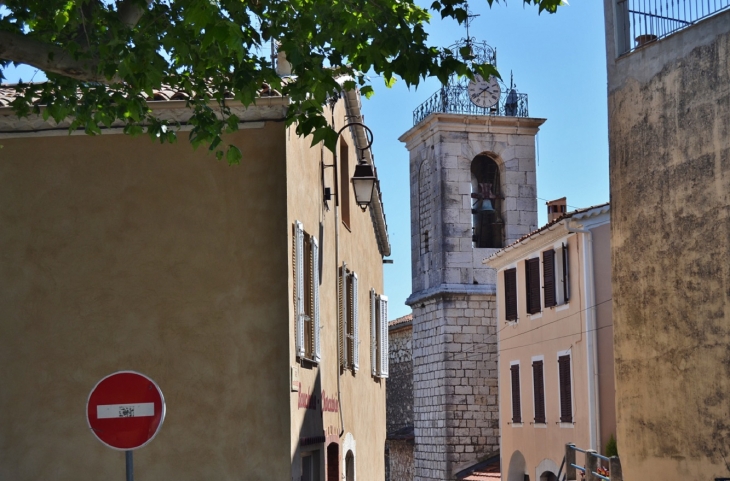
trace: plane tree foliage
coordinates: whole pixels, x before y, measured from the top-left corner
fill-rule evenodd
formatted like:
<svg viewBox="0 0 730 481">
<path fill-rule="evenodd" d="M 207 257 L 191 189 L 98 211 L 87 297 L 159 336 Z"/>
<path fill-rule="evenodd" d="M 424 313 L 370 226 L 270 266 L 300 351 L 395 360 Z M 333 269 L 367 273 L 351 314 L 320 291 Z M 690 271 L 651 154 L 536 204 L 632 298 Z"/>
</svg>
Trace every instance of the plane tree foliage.
<svg viewBox="0 0 730 481">
<path fill-rule="evenodd" d="M 165 87 L 184 93 L 191 113 L 189 138 L 194 146 L 204 145 L 220 157 L 236 164 L 243 155 L 236 147 L 223 142 L 222 135 L 238 128 L 238 119 L 228 107 L 233 99 L 249 106 L 265 85 L 292 99 L 286 122 L 296 125 L 297 133 L 334 148 L 336 137 L 324 114 L 324 105 L 342 89 L 335 79 L 350 76 L 344 87 L 359 88 L 366 97 L 373 93 L 370 75 L 384 78 L 388 86 L 398 78 L 411 87 L 430 76 L 445 82 L 450 75 L 496 74 L 491 66 L 470 66 L 459 60 L 459 54 L 429 45 L 425 25 L 433 15 L 466 21 L 466 0 L 436 0 L 427 9 L 407 0 L 0 0 L 0 69 L 23 63 L 42 70 L 48 81 L 19 83 L 12 107 L 19 116 L 39 114 L 58 122 L 71 118 L 71 130 L 82 129 L 91 134 L 100 133 L 102 127 L 122 122 L 126 134 L 147 134 L 161 142 L 175 142 L 180 127 L 157 118 L 147 103 L 155 89 Z M 294 76 L 283 83 L 271 63 L 271 42 L 276 42 L 291 64 Z M 540 11 L 555 12 L 561 0 L 522 0 Z"/>
</svg>

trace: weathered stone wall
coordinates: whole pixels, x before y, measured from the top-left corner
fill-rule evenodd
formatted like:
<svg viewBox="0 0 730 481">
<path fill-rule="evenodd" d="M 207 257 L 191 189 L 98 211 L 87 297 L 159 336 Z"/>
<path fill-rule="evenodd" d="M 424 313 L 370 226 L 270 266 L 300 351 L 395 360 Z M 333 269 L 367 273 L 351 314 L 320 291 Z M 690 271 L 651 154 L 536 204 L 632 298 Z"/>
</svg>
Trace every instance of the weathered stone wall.
<svg viewBox="0 0 730 481">
<path fill-rule="evenodd" d="M 730 268 L 730 12 L 725 12 L 618 59 L 613 59 L 612 2 L 606 1 L 608 45 L 611 211 L 618 446 L 626 479 L 710 479 L 727 476 L 730 456 Z"/>
<path fill-rule="evenodd" d="M 388 441 L 389 477 L 390 481 L 412 481 L 414 478 L 414 446 L 413 441 Z"/>
<path fill-rule="evenodd" d="M 441 296 L 425 301 L 414 309 L 414 346 L 413 355 L 414 377 L 414 423 L 416 440 L 415 453 L 416 480 L 446 480 L 451 478 L 455 467 L 498 449 L 499 441 L 497 392 L 497 354 L 494 295 L 472 296 Z"/>
<path fill-rule="evenodd" d="M 413 374 L 412 351 L 412 327 L 409 325 L 391 330 L 389 334 L 389 377 L 386 384 L 387 426 L 387 433 L 391 433 L 397 430 L 413 425 Z"/>
</svg>

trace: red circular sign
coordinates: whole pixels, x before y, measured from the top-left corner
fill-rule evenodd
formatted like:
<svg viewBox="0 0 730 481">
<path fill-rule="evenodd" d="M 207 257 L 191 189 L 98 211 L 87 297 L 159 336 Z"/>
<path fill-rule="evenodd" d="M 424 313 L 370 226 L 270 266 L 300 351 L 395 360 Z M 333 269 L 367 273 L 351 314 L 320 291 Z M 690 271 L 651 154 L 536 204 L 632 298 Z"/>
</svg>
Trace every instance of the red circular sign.
<svg viewBox="0 0 730 481">
<path fill-rule="evenodd" d="M 87 402 L 87 420 L 92 433 L 103 443 L 111 448 L 125 451 L 140 448 L 152 440 L 157 433 L 164 419 L 166 409 L 163 395 L 156 383 L 144 375 L 131 371 L 119 371 L 104 378 L 92 389 Z"/>
</svg>

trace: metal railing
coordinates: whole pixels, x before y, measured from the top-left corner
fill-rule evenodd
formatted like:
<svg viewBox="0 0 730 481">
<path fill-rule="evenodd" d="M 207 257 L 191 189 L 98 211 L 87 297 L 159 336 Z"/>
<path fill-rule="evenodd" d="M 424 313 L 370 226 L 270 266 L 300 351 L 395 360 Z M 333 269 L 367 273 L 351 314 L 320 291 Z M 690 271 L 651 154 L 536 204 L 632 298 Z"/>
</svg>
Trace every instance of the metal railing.
<svg viewBox="0 0 730 481">
<path fill-rule="evenodd" d="M 665 37 L 708 17 L 730 8 L 730 0 L 617 0 L 616 17 L 618 44 L 618 54 L 622 55 L 630 52 L 646 44 Z"/>
<path fill-rule="evenodd" d="M 581 471 L 584 475 L 584 481 L 596 481 L 600 480 L 609 481 L 623 481 L 622 473 L 619 456 L 606 457 L 593 450 L 583 450 L 577 447 L 574 444 L 570 443 L 565 445 L 565 456 L 562 463 L 557 477 L 559 481 L 568 481 L 577 479 L 577 471 Z M 579 466 L 576 462 L 576 452 L 584 453 L 585 458 L 585 462 L 584 466 Z M 565 473 L 561 479 L 563 467 L 565 467 Z M 607 468 L 602 465 L 607 464 Z"/>
<path fill-rule="evenodd" d="M 414 127 L 432 113 L 450 113 L 474 115 L 497 116 L 528 117 L 528 101 L 527 94 L 518 93 L 513 89 L 507 92 L 503 92 L 498 103 L 491 107 L 486 108 L 480 107 L 471 102 L 467 89 L 463 86 L 448 86 L 440 89 L 413 111 L 413 117 Z"/>
</svg>

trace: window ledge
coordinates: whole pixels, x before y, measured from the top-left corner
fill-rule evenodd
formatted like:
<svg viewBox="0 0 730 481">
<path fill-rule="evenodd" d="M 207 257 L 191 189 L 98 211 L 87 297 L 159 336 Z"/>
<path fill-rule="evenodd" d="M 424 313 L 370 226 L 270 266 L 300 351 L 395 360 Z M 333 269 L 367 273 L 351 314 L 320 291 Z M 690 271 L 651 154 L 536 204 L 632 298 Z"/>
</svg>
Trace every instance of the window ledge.
<svg viewBox="0 0 730 481">
<path fill-rule="evenodd" d="M 574 428 L 574 421 L 573 423 L 563 422 L 559 422 L 560 428 Z"/>
<path fill-rule="evenodd" d="M 545 423 L 534 423 L 533 427 L 536 428 L 545 429 L 547 428 L 547 424 Z"/>
<path fill-rule="evenodd" d="M 536 320 L 541 318 L 542 316 L 542 311 L 534 314 L 527 314 L 531 320 Z"/>
<path fill-rule="evenodd" d="M 557 312 L 565 310 L 569 308 L 570 306 L 570 304 L 568 303 L 564 303 L 566 304 L 563 304 L 556 306 L 555 311 Z"/>
<path fill-rule="evenodd" d="M 515 422 L 511 423 L 511 426 L 515 428 L 518 427 L 523 427 L 523 423 L 522 422 L 518 423 L 513 423 Z"/>
</svg>

